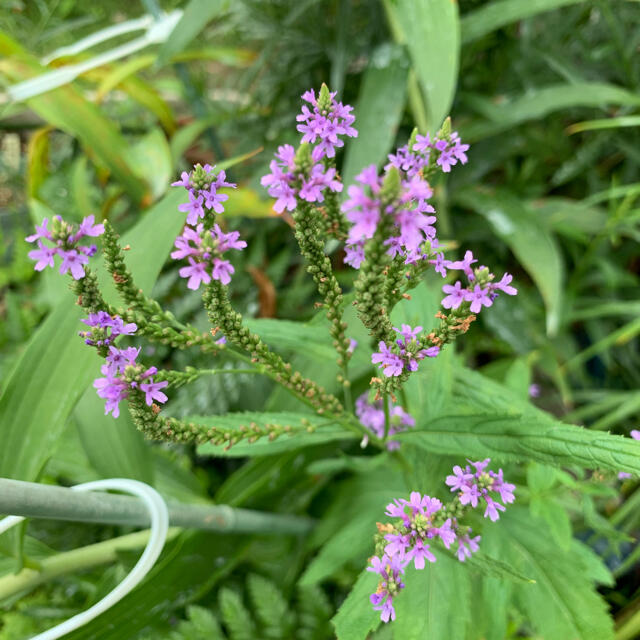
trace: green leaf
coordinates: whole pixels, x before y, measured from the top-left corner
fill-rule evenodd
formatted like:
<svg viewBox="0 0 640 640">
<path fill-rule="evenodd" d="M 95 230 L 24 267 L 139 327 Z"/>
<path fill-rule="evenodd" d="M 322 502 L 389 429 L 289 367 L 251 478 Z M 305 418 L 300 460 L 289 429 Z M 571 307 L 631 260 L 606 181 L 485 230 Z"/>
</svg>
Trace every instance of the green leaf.
<svg viewBox="0 0 640 640">
<path fill-rule="evenodd" d="M 214 615 L 207 609 L 201 606 L 191 605 L 187 609 L 188 620 L 181 621 L 176 631 L 171 632 L 168 640 L 226 640 Z"/>
<path fill-rule="evenodd" d="M 261 576 L 254 574 L 250 574 L 247 579 L 248 589 L 257 618 L 263 626 L 262 632 L 266 638 L 271 638 L 275 640 L 290 637 L 294 621 L 287 602 L 275 584 L 271 581 Z"/>
<path fill-rule="evenodd" d="M 163 43 L 158 54 L 157 65 L 163 65 L 172 57 L 187 47 L 207 25 L 214 18 L 227 11 L 230 4 L 229 0 L 190 0 L 182 16 L 167 39 Z"/>
<path fill-rule="evenodd" d="M 249 427 L 253 424 L 260 426 L 275 425 L 292 428 L 290 434 L 285 433 L 272 440 L 267 436 L 260 437 L 255 442 L 241 441 L 229 448 L 225 446 L 206 443 L 198 447 L 198 454 L 203 455 L 212 455 L 226 457 L 237 457 L 267 455 L 293 450 L 312 445 L 336 441 L 353 439 L 357 437 L 354 433 L 317 416 L 287 412 L 267 413 L 239 412 L 216 416 L 193 416 L 185 420 L 209 426 L 238 430 Z"/>
<path fill-rule="evenodd" d="M 628 116 L 623 116 L 592 120 L 580 122 L 567 127 L 567 133 L 571 135 L 579 132 L 617 128 L 636 127 L 640 126 L 640 115 L 632 115 Z"/>
<path fill-rule="evenodd" d="M 231 640 L 253 640 L 257 637 L 254 623 L 250 614 L 244 605 L 241 598 L 236 592 L 229 588 L 225 587 L 220 589 L 218 596 L 219 605 L 225 627 L 226 627 Z"/>
<path fill-rule="evenodd" d="M 122 411 L 118 419 L 104 415 L 104 403 L 90 387 L 83 394 L 75 408 L 73 416 L 83 448 L 93 468 L 106 478 L 120 477 L 136 479 L 153 485 L 153 463 L 150 447 L 132 422 L 128 412 Z"/>
<path fill-rule="evenodd" d="M 438 562 L 432 563 L 427 562 L 424 570 L 415 570 L 412 564 L 407 567 L 403 579 L 405 587 L 394 600 L 396 619 L 393 623 L 394 640 L 450 640 L 454 638 L 464 638 L 470 618 L 470 608 L 460 603 L 467 603 L 471 596 L 469 573 L 460 562 L 441 553 L 436 553 Z"/>
<path fill-rule="evenodd" d="M 499 102 L 478 96 L 465 95 L 465 102 L 486 118 L 486 122 L 476 122 L 459 128 L 463 139 L 472 142 L 501 133 L 511 128 L 528 121 L 542 118 L 555 111 L 577 107 L 585 107 L 604 108 L 608 105 L 633 106 L 640 106 L 640 96 L 617 86 L 608 84 L 584 82 L 580 83 L 556 85 L 530 90 L 523 96 L 510 99 L 503 99 Z"/>
<path fill-rule="evenodd" d="M 545 524 L 541 525 L 548 531 L 551 537 L 561 550 L 568 551 L 572 541 L 572 528 L 570 519 L 565 508 L 556 501 L 550 496 L 539 497 L 533 495 L 530 502 L 530 510 L 532 515 L 540 520 Z"/>
<path fill-rule="evenodd" d="M 172 172 L 172 158 L 167 140 L 162 130 L 158 128 L 154 128 L 147 133 L 133 146 L 129 150 L 129 163 L 136 175 L 146 178 L 150 184 L 152 197 L 155 201 L 164 194 L 168 188 Z"/>
<path fill-rule="evenodd" d="M 506 242 L 537 285 L 545 304 L 547 315 L 546 323 L 548 336 L 556 335 L 560 322 L 564 274 L 564 267 L 560 250 L 553 235 L 536 219 L 534 212 L 528 209 L 522 201 L 508 193 L 475 190 L 459 192 L 456 196 L 458 202 L 483 215 L 491 225 L 496 234 Z"/>
<path fill-rule="evenodd" d="M 514 590 L 517 602 L 541 637 L 549 640 L 570 638 L 580 640 L 609 640 L 614 638 L 612 619 L 608 616 L 606 603 L 596 591 L 593 583 L 602 573 L 601 561 L 596 562 L 592 555 L 585 557 L 582 550 L 585 546 L 574 539 L 571 552 L 565 552 L 549 542 L 539 524 L 527 514 L 526 510 L 511 506 L 509 510 L 500 520 L 499 526 L 492 527 L 490 535 L 499 535 L 501 540 L 501 552 L 503 560 L 515 566 L 536 580 L 536 585 L 515 585 Z"/>
<path fill-rule="evenodd" d="M 531 378 L 530 365 L 526 358 L 515 358 L 507 370 L 505 375 L 504 382 L 505 386 L 510 389 L 525 401 L 529 398 L 529 389 Z"/>
<path fill-rule="evenodd" d="M 374 611 L 368 597 L 377 590 L 378 576 L 364 569 L 347 597 L 332 620 L 335 629 L 337 640 L 366 640 L 370 632 L 375 630 L 380 624 L 379 612 Z"/>
<path fill-rule="evenodd" d="M 528 17 L 565 6 L 584 2 L 584 0 L 499 0 L 487 4 L 465 14 L 461 20 L 462 43 L 466 44 L 487 34 L 496 29 Z"/>
<path fill-rule="evenodd" d="M 485 553 L 483 548 L 480 553 L 475 554 L 465 560 L 465 565 L 489 577 L 523 583 L 536 583 L 534 580 L 521 573 L 508 564 L 492 557 Z"/>
<path fill-rule="evenodd" d="M 453 100 L 457 82 L 460 42 L 460 30 L 457 3 L 450 0 L 388 0 L 388 5 L 402 33 L 403 41 L 407 46 L 413 66 L 427 105 L 429 131 L 435 132 L 448 114 Z"/>
<path fill-rule="evenodd" d="M 405 105 L 408 67 L 403 51 L 387 44 L 375 50 L 363 78 L 356 109 L 357 119 L 358 137 L 349 141 L 346 147 L 342 176 L 345 185 L 351 185 L 355 177 L 363 168 L 372 164 L 379 166 L 383 163 L 395 140 L 396 134 Z"/>
<path fill-rule="evenodd" d="M 551 418 L 529 414 L 513 413 L 464 414 L 443 416 L 430 422 L 422 429 L 399 433 L 394 437 L 402 442 L 413 445 L 432 453 L 451 454 L 480 459 L 487 457 L 503 460 L 533 460 L 558 466 L 575 465 L 593 469 L 601 468 L 640 474 L 640 442 L 628 438 L 592 431 L 579 427 L 558 423 Z"/>
</svg>

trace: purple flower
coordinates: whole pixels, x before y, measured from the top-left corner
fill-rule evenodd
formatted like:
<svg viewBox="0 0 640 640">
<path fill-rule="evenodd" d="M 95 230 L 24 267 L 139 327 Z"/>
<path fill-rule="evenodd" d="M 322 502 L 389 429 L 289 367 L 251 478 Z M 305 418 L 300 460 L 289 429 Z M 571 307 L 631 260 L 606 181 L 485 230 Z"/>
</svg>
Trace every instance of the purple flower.
<svg viewBox="0 0 640 640">
<path fill-rule="evenodd" d="M 83 323 L 92 329 L 78 334 L 85 339 L 86 344 L 94 346 L 110 346 L 119 335 L 133 335 L 137 329 L 136 323 L 125 323 L 120 316 L 111 317 L 106 311 L 99 311 L 95 313 L 90 313 L 87 319 L 80 319 Z"/>
<path fill-rule="evenodd" d="M 214 258 L 214 266 L 212 272 L 212 276 L 215 280 L 219 280 L 222 284 L 227 285 L 231 280 L 231 275 L 235 272 L 234 268 L 228 260 L 222 260 L 218 258 Z"/>
<path fill-rule="evenodd" d="M 152 406 L 154 400 L 164 404 L 169 398 L 159 390 L 168 386 L 168 381 L 162 381 L 160 382 L 148 382 L 142 383 L 138 386 L 145 394 L 145 401 L 148 406 Z"/>
<path fill-rule="evenodd" d="M 38 249 L 30 251 L 28 254 L 29 258 L 36 261 L 34 268 L 37 271 L 42 271 L 46 266 L 54 267 L 54 257 L 59 250 L 55 247 L 48 247 L 43 244 L 41 240 L 37 240 Z M 36 236 L 31 236 L 29 237 L 33 238 Z"/>
<path fill-rule="evenodd" d="M 71 249 L 67 251 L 58 250 L 58 254 L 62 257 L 62 262 L 60 268 L 60 273 L 64 274 L 70 271 L 73 278 L 77 281 L 85 276 L 84 265 L 88 264 L 88 257 L 74 249 Z"/>
<path fill-rule="evenodd" d="M 344 263 L 349 265 L 357 269 L 360 267 L 365 258 L 364 253 L 364 245 L 360 243 L 352 245 L 345 245 L 345 254 Z"/>
<path fill-rule="evenodd" d="M 30 243 L 43 238 L 49 240 L 53 240 L 51 232 L 47 229 L 48 223 L 48 218 L 44 218 L 42 223 L 40 226 L 36 225 L 36 233 L 32 235 L 26 237 L 26 241 Z M 38 244 L 41 245 L 40 241 Z"/>
<path fill-rule="evenodd" d="M 450 517 L 435 531 L 440 538 L 447 549 L 456 541 L 457 537 L 452 527 L 452 521 Z"/>
<path fill-rule="evenodd" d="M 445 309 L 457 309 L 466 298 L 466 296 L 469 292 L 463 288 L 461 282 L 457 281 L 454 285 L 444 285 L 442 289 L 444 293 L 449 294 L 440 302 Z"/>
<path fill-rule="evenodd" d="M 187 287 L 193 290 L 197 290 L 202 282 L 203 283 L 207 284 L 211 281 L 211 277 L 207 272 L 207 264 L 203 262 L 197 262 L 191 257 L 189 257 L 189 266 L 182 267 L 179 271 L 179 275 L 184 278 L 188 278 Z"/>
<path fill-rule="evenodd" d="M 484 515 L 485 518 L 488 517 L 493 521 L 497 521 L 499 519 L 499 515 L 498 511 L 505 511 L 505 507 L 501 504 L 497 502 L 493 501 L 493 499 L 487 496 L 485 497 L 486 503 L 486 509 Z"/>
<path fill-rule="evenodd" d="M 378 399 L 372 403 L 368 401 L 368 393 L 364 392 L 356 401 L 355 413 L 362 425 L 368 429 L 379 438 L 384 438 L 385 424 L 385 417 L 383 401 Z M 388 437 L 415 426 L 415 420 L 401 406 L 393 404 L 389 398 L 389 409 L 390 421 Z M 391 450 L 398 447 L 399 443 L 391 440 L 387 442 L 387 449 Z"/>
<path fill-rule="evenodd" d="M 517 295 L 517 289 L 510 285 L 512 278 L 511 274 L 505 273 L 500 281 L 496 283 L 492 283 L 490 286 L 494 289 L 498 289 L 509 295 Z"/>
<path fill-rule="evenodd" d="M 468 470 L 464 470 L 459 466 L 457 465 L 453 467 L 453 471 L 454 475 L 450 475 L 446 477 L 445 483 L 451 487 L 451 491 L 458 491 L 469 482 L 469 481 L 473 479 L 473 474 L 469 473 Z"/>
<path fill-rule="evenodd" d="M 94 214 L 84 218 L 80 225 L 76 234 L 77 240 L 84 236 L 96 237 L 102 235 L 104 232 L 104 224 L 94 224 Z"/>
<path fill-rule="evenodd" d="M 449 269 L 456 270 L 463 270 L 467 277 L 471 279 L 473 278 L 473 271 L 471 265 L 477 262 L 477 259 L 474 259 L 472 251 L 466 251 L 465 254 L 464 259 L 459 261 L 454 261 L 449 264 Z"/>
<path fill-rule="evenodd" d="M 212 278 L 221 282 L 225 285 L 229 283 L 234 272 L 234 268 L 229 261 L 223 258 L 223 254 L 229 250 L 242 250 L 247 246 L 246 242 L 239 239 L 239 232 L 235 231 L 224 233 L 218 224 L 214 224 L 213 229 L 205 230 L 203 224 L 199 224 L 196 228 L 185 227 L 182 235 L 177 237 L 175 243 L 176 251 L 171 252 L 171 257 L 175 259 L 188 258 L 189 266 L 182 267 L 179 271 L 180 276 L 188 279 L 187 287 L 191 289 L 198 289 L 201 283 L 208 284 Z"/>
<path fill-rule="evenodd" d="M 426 559 L 430 562 L 436 562 L 436 557 L 430 550 L 429 552 L 430 545 L 423 542 L 422 538 L 418 538 L 413 547 L 406 555 L 407 561 L 413 559 L 414 563 L 415 569 L 420 570 L 424 569 Z"/>
<path fill-rule="evenodd" d="M 378 344 L 380 351 L 372 354 L 372 364 L 380 363 L 379 368 L 383 368 L 384 375 L 388 377 L 398 376 L 402 373 L 405 363 L 399 356 L 392 352 L 382 340 Z"/>
<path fill-rule="evenodd" d="M 465 301 L 471 302 L 470 309 L 472 313 L 477 313 L 481 310 L 482 306 L 488 307 L 492 306 L 493 302 L 489 295 L 489 288 L 483 288 L 476 284 L 473 291 L 467 291 L 465 295 Z"/>
<path fill-rule="evenodd" d="M 205 213 L 203 207 L 202 207 L 204 199 L 202 195 L 196 195 L 192 190 L 188 191 L 189 201 L 178 206 L 178 210 L 188 214 L 186 220 L 189 225 L 196 225 L 199 218 L 203 218 Z"/>
<path fill-rule="evenodd" d="M 535 398 L 539 397 L 540 393 L 540 386 L 537 384 L 533 383 L 529 385 L 528 392 L 528 393 L 530 397 Z"/>
<path fill-rule="evenodd" d="M 412 329 L 410 325 L 402 324 L 402 328 L 400 329 L 393 327 L 394 330 L 404 338 L 405 343 L 409 341 L 416 340 L 419 333 L 423 330 L 423 326 L 418 326 Z"/>
<path fill-rule="evenodd" d="M 302 95 L 302 99 L 311 105 L 312 109 L 303 104 L 301 114 L 295 118 L 299 123 L 296 129 L 303 134 L 302 143 L 318 144 L 314 160 L 318 161 L 325 155 L 330 158 L 335 157 L 335 148 L 343 147 L 344 143 L 338 136 L 357 137 L 357 131 L 351 126 L 356 119 L 351 113 L 352 107 L 335 101 L 335 93 L 329 93 L 329 106 L 325 109 L 321 110 L 313 90 L 309 90 Z"/>
<path fill-rule="evenodd" d="M 479 548 L 478 543 L 482 537 L 478 536 L 470 539 L 469 535 L 465 535 L 458 538 L 459 546 L 457 551 L 457 555 L 460 562 L 464 562 L 468 558 L 470 558 L 473 552 L 477 552 Z"/>
<path fill-rule="evenodd" d="M 371 567 L 367 567 L 367 571 L 374 572 L 380 576 L 380 580 L 376 592 L 370 596 L 370 600 L 373 605 L 373 609 L 377 611 L 381 611 L 381 620 L 386 623 L 390 620 L 395 620 L 395 611 L 392 602 L 394 596 L 405 586 L 401 581 L 401 576 L 404 571 L 404 567 L 399 557 L 395 556 L 391 558 L 384 554 L 381 559 L 375 556 L 370 559 Z"/>
<path fill-rule="evenodd" d="M 183 171 L 181 174 L 181 179 L 178 181 L 171 183 L 171 186 L 180 186 L 189 189 L 190 187 L 190 174 L 187 172 Z"/>
</svg>

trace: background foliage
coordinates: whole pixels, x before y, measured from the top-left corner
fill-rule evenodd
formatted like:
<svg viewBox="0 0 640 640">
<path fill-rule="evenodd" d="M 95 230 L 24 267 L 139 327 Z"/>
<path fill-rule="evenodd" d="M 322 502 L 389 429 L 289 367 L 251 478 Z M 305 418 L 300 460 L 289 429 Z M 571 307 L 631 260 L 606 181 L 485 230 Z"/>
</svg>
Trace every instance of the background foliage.
<svg viewBox="0 0 640 640">
<path fill-rule="evenodd" d="M 310 514 L 320 521 L 311 538 L 235 537 L 185 532 L 172 541 L 146 583 L 77 638 L 126 638 L 288 638 L 363 637 L 377 625 L 366 600 L 375 579 L 362 573 L 384 502 L 413 488 L 437 494 L 446 470 L 463 457 L 490 455 L 507 464 L 508 476 L 519 485 L 518 504 L 498 526 L 483 531 L 483 551 L 536 581 L 535 585 L 465 570 L 443 557 L 434 567 L 412 576 L 394 627 L 377 630 L 375 638 L 633 638 L 638 631 L 638 483 L 617 481 L 615 471 L 640 466 L 633 442 L 607 440 L 601 433 L 629 434 L 640 412 L 638 335 L 639 141 L 640 26 L 637 2 L 626 0 L 460 0 L 361 0 L 255 0 L 142 3 L 11 0 L 0 16 L 0 80 L 5 87 L 111 49 L 132 35 L 47 61 L 42 58 L 116 22 L 181 7 L 185 14 L 170 39 L 89 71 L 58 89 L 16 103 L 2 95 L 0 171 L 0 430 L 0 476 L 65 484 L 122 475 L 150 482 L 170 499 Z M 107 419 L 89 387 L 99 363 L 76 336 L 80 314 L 62 278 L 33 272 L 23 239 L 34 222 L 57 213 L 76 220 L 90 213 L 111 220 L 131 245 L 130 266 L 140 284 L 180 317 L 208 330 L 198 294 L 187 292 L 166 256 L 182 222 L 167 184 L 189 164 L 247 157 L 229 170 L 241 187 L 228 206 L 229 226 L 240 229 L 249 246 L 236 264 L 233 299 L 262 337 L 291 356 L 299 369 L 318 371 L 331 348 L 313 314 L 314 288 L 301 265 L 287 219 L 274 216 L 258 182 L 276 145 L 295 140 L 293 125 L 301 91 L 325 81 L 356 108 L 359 137 L 342 158 L 345 181 L 404 141 L 414 125 L 434 130 L 449 112 L 464 141 L 472 144 L 469 164 L 435 186 L 441 236 L 516 274 L 518 298 L 498 301 L 456 347 L 412 379 L 410 408 L 425 426 L 405 436 L 411 468 L 400 473 L 384 454 L 357 457 L 357 442 L 332 441 L 301 447 L 293 440 L 218 450 L 152 444 L 143 440 L 126 417 Z M 123 551 L 115 564 L 60 578 L 27 593 L 4 593 L 0 639 L 15 640 L 50 626 L 101 597 L 135 561 L 137 551 Z M 174 393 L 166 410 L 179 417 L 245 411 L 304 411 L 296 402 L 258 376 L 207 376 Z M 8 577 L 18 565 L 38 563 L 52 554 L 126 533 L 118 528 L 30 523 L 22 551 L 8 542 L 0 544 L 0 573 Z M 397 319 L 416 324 L 435 312 L 439 282 L 427 278 Z M 147 353 L 168 367 L 209 366 L 206 356 L 147 346 Z M 432 594 L 419 627 L 410 612 L 424 606 L 422 594 Z M 500 419 L 516 423 L 516 438 L 504 438 Z M 527 393 L 532 382 L 541 388 L 533 407 Z M 560 423 L 584 425 L 584 431 L 566 430 Z M 348 285 L 352 276 L 346 268 L 337 275 Z M 359 388 L 364 389 L 369 371 L 363 366 Z"/>
</svg>

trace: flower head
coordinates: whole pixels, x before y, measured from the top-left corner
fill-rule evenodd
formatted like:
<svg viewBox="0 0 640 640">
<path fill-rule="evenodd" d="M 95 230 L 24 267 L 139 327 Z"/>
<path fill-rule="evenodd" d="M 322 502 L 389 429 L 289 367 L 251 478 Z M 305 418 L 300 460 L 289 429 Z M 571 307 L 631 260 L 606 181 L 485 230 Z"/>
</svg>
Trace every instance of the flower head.
<svg viewBox="0 0 640 640">
<path fill-rule="evenodd" d="M 36 233 L 26 237 L 26 242 L 37 242 L 37 248 L 28 253 L 29 258 L 35 261 L 35 270 L 40 271 L 47 267 L 55 267 L 54 256 L 61 257 L 60 274 L 69 272 L 76 281 L 85 276 L 85 267 L 89 261 L 89 257 L 93 256 L 97 249 L 95 245 L 81 245 L 80 240 L 86 236 L 93 237 L 101 235 L 104 231 L 104 224 L 95 224 L 94 216 L 90 215 L 84 218 L 79 225 L 67 223 L 58 215 L 53 219 L 51 229 L 47 226 L 49 222 L 46 217 L 40 226 L 36 225 Z"/>
</svg>

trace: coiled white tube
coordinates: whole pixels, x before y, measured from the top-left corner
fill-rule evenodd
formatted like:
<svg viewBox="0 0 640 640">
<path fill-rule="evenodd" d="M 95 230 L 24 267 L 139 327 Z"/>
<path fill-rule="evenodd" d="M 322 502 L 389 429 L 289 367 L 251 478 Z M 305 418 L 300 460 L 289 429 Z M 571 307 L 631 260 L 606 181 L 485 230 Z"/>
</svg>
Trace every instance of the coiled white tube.
<svg viewBox="0 0 640 640">
<path fill-rule="evenodd" d="M 141 499 L 149 511 L 151 533 L 147 544 L 140 558 L 129 574 L 108 594 L 93 606 L 49 630 L 35 636 L 30 640 L 55 640 L 74 630 L 78 629 L 113 606 L 138 585 L 154 565 L 165 544 L 169 523 L 168 511 L 165 501 L 157 491 L 144 483 L 135 480 L 115 478 L 85 483 L 70 487 L 75 491 L 117 490 L 134 495 Z M 25 519 L 20 516 L 9 516 L 0 521 L 0 534 Z"/>
</svg>

